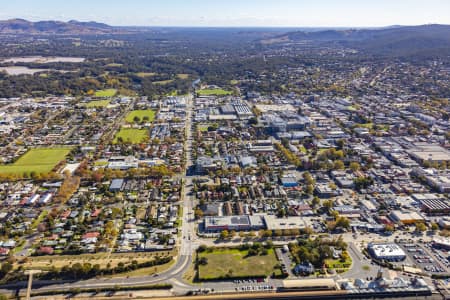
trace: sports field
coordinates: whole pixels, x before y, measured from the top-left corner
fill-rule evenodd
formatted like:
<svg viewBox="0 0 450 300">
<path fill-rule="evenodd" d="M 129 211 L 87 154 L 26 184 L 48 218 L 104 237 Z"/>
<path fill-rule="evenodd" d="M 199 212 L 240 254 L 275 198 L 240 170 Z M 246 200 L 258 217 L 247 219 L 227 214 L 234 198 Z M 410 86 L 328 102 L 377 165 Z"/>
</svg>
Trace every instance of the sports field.
<svg viewBox="0 0 450 300">
<path fill-rule="evenodd" d="M 47 173 L 51 171 L 60 161 L 64 160 L 71 150 L 71 148 L 67 147 L 63 147 L 59 148 L 38 148 L 32 149 L 27 152 L 18 159 L 15 163 L 7 165 L 0 165 L 0 174 L 8 174 L 21 175 L 25 173 L 30 174 L 28 173 L 34 172 L 38 174 L 41 173 Z"/>
<path fill-rule="evenodd" d="M 218 96 L 231 95 L 232 93 L 231 91 L 227 91 L 222 89 L 202 89 L 204 90 L 199 90 L 198 93 L 201 96 L 209 96 L 214 95 Z"/>
<path fill-rule="evenodd" d="M 95 97 L 112 97 L 116 95 L 117 91 L 116 89 L 107 89 L 103 90 L 97 90 L 95 93 Z"/>
<path fill-rule="evenodd" d="M 122 128 L 121 128 L 119 132 L 116 135 L 114 139 L 113 143 L 118 143 L 119 139 L 120 137 L 124 143 L 128 143 L 137 144 L 144 142 L 149 136 L 148 131 L 145 129 Z"/>
<path fill-rule="evenodd" d="M 148 117 L 148 122 L 153 122 L 155 117 L 155 111 L 153 110 L 133 110 L 135 111 L 131 111 L 126 117 L 126 122 L 130 123 L 134 123 L 135 116 L 139 118 L 139 122 L 143 121 L 144 116 L 145 117 Z"/>
</svg>

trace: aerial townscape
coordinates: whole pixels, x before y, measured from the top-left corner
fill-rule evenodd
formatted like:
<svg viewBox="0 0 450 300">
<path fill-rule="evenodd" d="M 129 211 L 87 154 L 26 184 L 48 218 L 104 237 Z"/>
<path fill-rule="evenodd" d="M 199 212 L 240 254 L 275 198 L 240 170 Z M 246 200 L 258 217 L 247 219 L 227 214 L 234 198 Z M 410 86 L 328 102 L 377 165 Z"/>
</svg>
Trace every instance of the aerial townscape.
<svg viewBox="0 0 450 300">
<path fill-rule="evenodd" d="M 169 27 L 113 26 L 95 22 L 63 21 L 31 21 L 10 18 L 0 24 L 0 299 L 148 299 L 152 298 L 197 299 L 450 299 L 450 25 L 397 26 L 373 28 Z"/>
</svg>

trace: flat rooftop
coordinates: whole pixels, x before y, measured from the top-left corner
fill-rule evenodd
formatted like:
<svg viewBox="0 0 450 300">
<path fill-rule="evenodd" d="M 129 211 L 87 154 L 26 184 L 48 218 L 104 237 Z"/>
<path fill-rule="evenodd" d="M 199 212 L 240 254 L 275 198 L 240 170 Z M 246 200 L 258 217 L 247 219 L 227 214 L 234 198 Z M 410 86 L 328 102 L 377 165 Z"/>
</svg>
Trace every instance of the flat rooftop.
<svg viewBox="0 0 450 300">
<path fill-rule="evenodd" d="M 406 255 L 402 248 L 396 244 L 392 243 L 388 243 L 390 244 L 369 244 L 369 246 L 368 246 L 377 257 L 388 257 L 390 256 L 395 257 L 402 256 L 406 256 Z"/>
</svg>

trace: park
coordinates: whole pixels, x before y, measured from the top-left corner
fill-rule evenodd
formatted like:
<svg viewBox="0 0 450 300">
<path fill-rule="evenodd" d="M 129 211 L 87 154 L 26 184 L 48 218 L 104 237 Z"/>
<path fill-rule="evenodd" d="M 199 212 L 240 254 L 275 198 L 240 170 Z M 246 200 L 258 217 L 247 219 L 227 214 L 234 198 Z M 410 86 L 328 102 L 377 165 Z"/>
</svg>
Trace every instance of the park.
<svg viewBox="0 0 450 300">
<path fill-rule="evenodd" d="M 146 109 L 148 110 L 135 110 L 130 112 L 126 117 L 126 122 L 130 123 L 147 121 L 148 122 L 153 122 L 155 118 L 155 111 L 150 109 Z"/>
</svg>

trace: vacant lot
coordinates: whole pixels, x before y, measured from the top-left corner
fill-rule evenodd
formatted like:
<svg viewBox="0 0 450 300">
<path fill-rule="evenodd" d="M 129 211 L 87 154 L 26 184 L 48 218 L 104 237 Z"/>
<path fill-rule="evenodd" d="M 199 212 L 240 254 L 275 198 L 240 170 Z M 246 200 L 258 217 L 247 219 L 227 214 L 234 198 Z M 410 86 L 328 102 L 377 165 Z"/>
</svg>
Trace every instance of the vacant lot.
<svg viewBox="0 0 450 300">
<path fill-rule="evenodd" d="M 151 110 L 133 110 L 135 111 L 131 111 L 126 117 L 126 122 L 130 123 L 134 123 L 135 118 L 137 117 L 139 120 L 139 122 L 143 121 L 144 117 L 146 117 L 148 118 L 148 122 L 153 122 L 153 121 L 155 117 L 155 111 Z"/>
<path fill-rule="evenodd" d="M 202 95 L 205 96 L 215 95 L 220 96 L 227 95 L 231 95 L 232 93 L 231 91 L 227 91 L 222 89 L 202 89 L 204 90 L 199 90 L 198 93 L 201 97 Z"/>
<path fill-rule="evenodd" d="M 168 255 L 171 256 L 177 255 L 175 251 L 162 251 L 160 252 L 150 252 L 128 253 L 114 253 L 110 254 L 105 252 L 94 254 L 66 255 L 36 256 L 30 257 L 24 265 L 23 265 L 25 269 L 39 269 L 44 270 L 49 269 L 53 266 L 58 269 L 66 265 L 70 266 L 76 263 L 82 263 L 100 264 L 103 268 L 109 263 L 111 267 L 116 267 L 121 262 L 125 264 L 130 263 L 133 259 L 140 263 L 146 262 L 152 260 L 157 256 L 163 257 Z M 156 266 L 149 268 L 145 268 L 150 274 L 156 268 L 161 271 L 168 267 L 165 265 Z M 172 262 L 167 264 L 169 267 L 172 263 Z M 138 273 L 138 270 L 134 271 Z"/>
<path fill-rule="evenodd" d="M 268 254 L 264 255 L 247 256 L 248 252 L 247 250 L 231 249 L 220 249 L 210 252 L 206 251 L 198 254 L 199 261 L 204 256 L 207 260 L 207 265 L 199 265 L 198 270 L 198 278 L 201 280 L 210 280 L 223 278 L 244 277 L 265 277 L 270 275 L 274 272 L 279 275 L 280 271 L 276 266 L 278 262 L 273 249 L 269 249 Z"/>
<path fill-rule="evenodd" d="M 137 144 L 141 143 L 145 141 L 145 139 L 149 137 L 148 130 L 144 129 L 122 128 L 121 129 L 116 135 L 113 143 L 118 143 L 120 137 L 122 140 L 122 142 L 127 143 Z"/>
<path fill-rule="evenodd" d="M 67 147 L 62 147 L 60 148 L 36 148 L 30 150 L 18 159 L 15 163 L 8 165 L 0 165 L 0 173 L 5 174 L 10 174 L 21 175 L 25 173 L 30 174 L 28 173 L 34 172 L 38 174 L 41 173 L 47 173 L 51 171 L 59 162 L 65 159 L 69 152 L 70 152 L 71 148 Z"/>
<path fill-rule="evenodd" d="M 89 108 L 93 108 L 104 107 L 108 106 L 110 102 L 110 100 L 99 100 L 97 101 L 91 101 L 87 103 L 86 103 L 85 107 Z"/>
<path fill-rule="evenodd" d="M 116 89 L 107 89 L 103 90 L 99 90 L 95 92 L 95 97 L 112 97 L 116 95 L 117 91 Z"/>
</svg>

